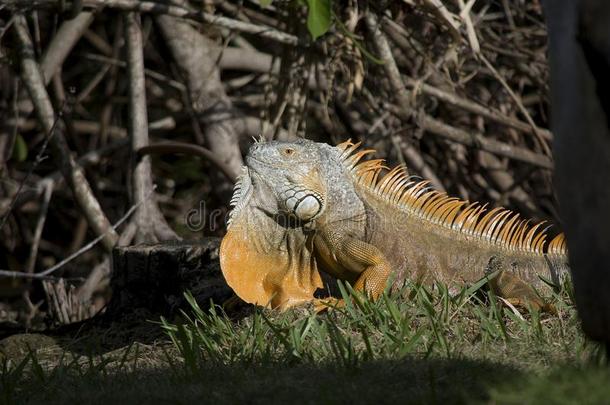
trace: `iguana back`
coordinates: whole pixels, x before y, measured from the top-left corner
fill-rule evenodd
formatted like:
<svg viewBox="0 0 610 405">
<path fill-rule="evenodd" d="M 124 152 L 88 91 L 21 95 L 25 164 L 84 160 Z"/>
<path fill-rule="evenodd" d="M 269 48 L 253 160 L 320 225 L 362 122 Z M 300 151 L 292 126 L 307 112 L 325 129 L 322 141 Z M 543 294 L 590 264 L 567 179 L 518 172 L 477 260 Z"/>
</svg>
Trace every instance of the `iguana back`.
<svg viewBox="0 0 610 405">
<path fill-rule="evenodd" d="M 368 218 L 365 240 L 379 248 L 398 271 L 395 278 L 398 282 L 406 277 L 442 281 L 446 283 L 461 282 L 474 282 L 484 275 L 484 270 L 490 270 L 497 266 L 493 260 L 505 262 L 523 280 L 536 287 L 544 286 L 541 276 L 558 284 L 568 271 L 564 234 L 557 235 L 547 246 L 547 237 L 542 223 L 531 226 L 529 220 L 520 218 L 519 214 L 500 207 L 488 210 L 484 205 L 476 202 L 472 203 L 449 196 L 445 193 L 430 189 L 427 181 L 415 180 L 400 166 L 393 169 L 380 179 L 384 166 L 382 160 L 359 161 L 363 156 L 358 145 L 348 141 L 336 146 L 342 150 L 347 173 L 352 179 L 357 194 L 365 204 Z"/>
</svg>

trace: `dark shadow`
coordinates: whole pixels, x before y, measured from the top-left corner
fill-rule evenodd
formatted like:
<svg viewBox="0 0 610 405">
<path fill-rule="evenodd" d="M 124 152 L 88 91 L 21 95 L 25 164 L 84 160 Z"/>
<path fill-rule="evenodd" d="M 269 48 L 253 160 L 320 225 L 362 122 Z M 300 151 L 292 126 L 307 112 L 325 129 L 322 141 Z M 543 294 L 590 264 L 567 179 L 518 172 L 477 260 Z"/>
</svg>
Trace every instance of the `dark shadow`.
<svg viewBox="0 0 610 405">
<path fill-rule="evenodd" d="M 253 404 L 286 403 L 344 403 L 357 404 L 380 403 L 470 403 L 489 400 L 490 390 L 523 377 L 522 372 L 509 366 L 491 362 L 457 359 L 439 360 L 406 359 L 394 361 L 375 361 L 352 367 L 338 367 L 332 364 L 318 365 L 291 365 L 287 363 L 263 366 L 245 364 L 208 366 L 196 373 L 186 375 L 171 368 L 152 371 L 140 370 L 124 372 L 109 376 L 98 375 L 88 378 L 63 376 L 45 385 L 44 390 L 26 390 L 28 398 L 18 398 L 35 402 L 43 400 L 47 403 L 69 403 L 84 397 L 92 403 L 106 403 L 113 401 L 124 403 L 245 403 Z"/>
<path fill-rule="evenodd" d="M 173 323 L 180 322 L 183 309 L 188 315 L 193 311 L 183 298 L 170 313 L 166 312 L 152 311 L 140 307 L 134 310 L 125 312 L 119 316 L 115 313 L 109 316 L 104 312 L 86 321 L 63 326 L 51 331 L 44 332 L 44 334 L 56 338 L 56 343 L 63 349 L 69 352 L 82 355 L 102 355 L 114 350 L 126 347 L 131 344 L 138 343 L 149 345 L 159 341 L 169 339 L 160 326 L 161 316 Z M 226 311 L 228 317 L 235 322 L 251 315 L 255 309 L 254 305 L 247 304 L 237 298 L 230 309 Z M 215 301 L 203 301 L 198 300 L 198 303 L 205 312 Z"/>
</svg>

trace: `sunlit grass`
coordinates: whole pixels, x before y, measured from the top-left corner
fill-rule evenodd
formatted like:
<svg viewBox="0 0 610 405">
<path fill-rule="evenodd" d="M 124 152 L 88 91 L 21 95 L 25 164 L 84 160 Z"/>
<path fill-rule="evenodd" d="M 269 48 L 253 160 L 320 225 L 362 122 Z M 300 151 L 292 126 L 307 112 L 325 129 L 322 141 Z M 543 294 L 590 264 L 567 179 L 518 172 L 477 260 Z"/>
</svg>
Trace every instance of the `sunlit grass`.
<svg viewBox="0 0 610 405">
<path fill-rule="evenodd" d="M 104 355 L 75 355 L 67 352 L 50 361 L 32 350 L 23 358 L 5 359 L 0 368 L 1 400 L 7 403 L 30 399 L 35 402 L 58 403 L 84 398 L 101 403 L 111 400 L 140 401 L 166 401 L 182 403 L 205 400 L 219 402 L 347 402 L 364 403 L 372 401 L 453 402 L 490 401 L 498 403 L 544 402 L 545 398 L 558 402 L 595 402 L 603 397 L 607 384 L 600 386 L 601 381 L 610 381 L 610 373 L 599 365 L 605 362 L 602 349 L 583 336 L 568 287 L 553 297 L 557 316 L 511 307 L 485 289 L 485 281 L 455 291 L 440 284 L 432 287 L 408 285 L 400 293 L 386 294 L 374 303 L 343 285 L 341 290 L 347 305 L 316 315 L 311 308 L 299 308 L 284 312 L 255 308 L 238 320 L 215 305 L 204 308 L 187 292 L 188 309 L 172 320 L 161 318 L 159 324 L 168 338 L 165 343 L 140 351 L 140 345 L 126 343 L 127 347 Z"/>
<path fill-rule="evenodd" d="M 421 358 L 435 357 L 454 358 L 479 352 L 476 358 L 485 358 L 484 353 L 509 346 L 559 349 L 576 357 L 583 355 L 589 345 L 579 330 L 577 315 L 567 293 L 557 294 L 554 300 L 558 312 L 557 316 L 522 309 L 523 314 L 513 307 L 504 305 L 493 293 L 481 291 L 482 284 L 451 294 L 447 286 L 437 285 L 432 288 L 421 286 L 407 286 L 400 294 L 384 295 L 375 302 L 366 299 L 346 286 L 341 289 L 347 305 L 320 315 L 306 309 L 298 309 L 281 313 L 258 308 L 249 316 L 237 322 L 233 321 L 218 307 L 213 306 L 205 311 L 198 305 L 190 294 L 185 294 L 192 309 L 183 313 L 182 321 L 172 323 L 162 318 L 162 325 L 184 358 L 186 366 L 194 371 L 198 365 L 211 363 L 227 365 L 238 362 L 256 362 L 261 363 L 280 362 L 314 364 L 327 362 L 347 367 L 374 360 L 399 360 L 409 356 Z"/>
</svg>

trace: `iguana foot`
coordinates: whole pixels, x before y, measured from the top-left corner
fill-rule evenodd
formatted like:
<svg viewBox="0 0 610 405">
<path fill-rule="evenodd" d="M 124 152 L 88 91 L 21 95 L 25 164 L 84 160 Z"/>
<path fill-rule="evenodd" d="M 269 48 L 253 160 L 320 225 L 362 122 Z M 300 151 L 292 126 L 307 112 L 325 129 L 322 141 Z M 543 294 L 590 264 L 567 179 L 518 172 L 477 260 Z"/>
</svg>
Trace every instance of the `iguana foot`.
<svg viewBox="0 0 610 405">
<path fill-rule="evenodd" d="M 541 298 L 531 286 L 509 271 L 501 271 L 491 282 L 491 286 L 496 294 L 504 299 L 512 305 L 522 310 L 529 308 L 553 314 L 557 314 L 557 310 L 553 305 L 546 302 Z"/>
<path fill-rule="evenodd" d="M 547 303 L 540 299 L 535 300 L 518 298 L 505 298 L 506 301 L 515 307 L 520 311 L 529 309 L 528 307 L 538 311 L 548 313 L 553 315 L 557 315 L 557 310 L 555 306 L 551 304 Z"/>
</svg>

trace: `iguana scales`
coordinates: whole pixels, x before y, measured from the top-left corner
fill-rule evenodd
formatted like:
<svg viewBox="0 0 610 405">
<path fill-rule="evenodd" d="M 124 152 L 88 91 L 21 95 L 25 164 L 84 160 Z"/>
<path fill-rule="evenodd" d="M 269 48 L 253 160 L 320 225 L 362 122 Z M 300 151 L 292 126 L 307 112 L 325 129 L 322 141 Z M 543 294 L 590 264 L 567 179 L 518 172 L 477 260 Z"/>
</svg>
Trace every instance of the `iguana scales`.
<svg viewBox="0 0 610 405">
<path fill-rule="evenodd" d="M 396 286 L 409 279 L 419 282 L 472 283 L 493 272 L 492 286 L 497 294 L 513 304 L 543 308 L 547 305 L 534 290 L 545 284 L 539 275 L 558 284 L 568 273 L 567 255 L 563 233 L 547 244 L 547 237 L 540 224 L 532 226 L 517 214 L 503 208 L 486 209 L 485 205 L 464 201 L 431 189 L 426 181 L 416 181 L 400 166 L 388 171 L 382 159 L 362 160 L 374 150 L 362 150 L 359 143 L 345 142 L 335 147 L 302 139 L 294 142 L 255 142 L 251 148 L 235 188 L 227 233 L 221 242 L 220 257 L 222 271 L 228 283 L 238 296 L 247 302 L 275 308 L 284 308 L 316 300 L 317 293 L 324 289 L 320 271 L 348 282 L 374 299 L 382 293 L 391 275 Z"/>
</svg>

